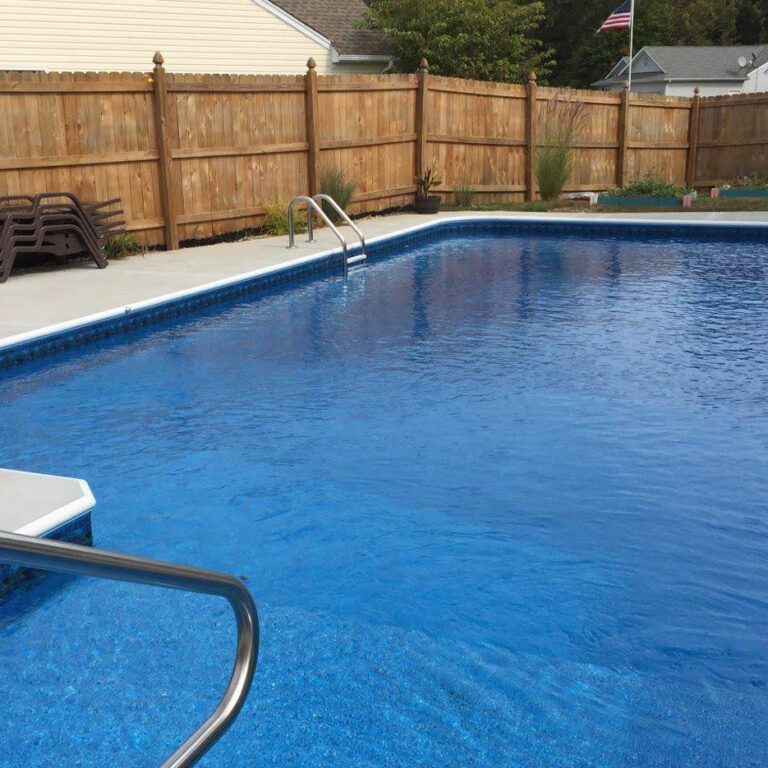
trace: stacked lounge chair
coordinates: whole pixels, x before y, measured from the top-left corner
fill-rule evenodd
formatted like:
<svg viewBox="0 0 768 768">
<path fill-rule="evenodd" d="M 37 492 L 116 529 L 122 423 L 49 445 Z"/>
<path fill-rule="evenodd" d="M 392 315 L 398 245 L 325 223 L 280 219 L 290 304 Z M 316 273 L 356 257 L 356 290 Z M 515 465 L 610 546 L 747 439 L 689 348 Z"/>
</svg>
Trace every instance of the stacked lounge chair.
<svg viewBox="0 0 768 768">
<path fill-rule="evenodd" d="M 104 245 L 109 238 L 123 233 L 125 221 L 119 219 L 123 210 L 113 207 L 121 202 L 117 199 L 101 202 L 83 203 L 73 194 L 65 192 L 43 193 L 33 196 L 25 195 L 0 197 L 0 284 L 7 280 L 16 259 L 20 255 L 44 255 L 64 259 L 68 257 L 86 255 L 91 257 L 99 268 L 106 268 L 107 262 Z"/>
</svg>

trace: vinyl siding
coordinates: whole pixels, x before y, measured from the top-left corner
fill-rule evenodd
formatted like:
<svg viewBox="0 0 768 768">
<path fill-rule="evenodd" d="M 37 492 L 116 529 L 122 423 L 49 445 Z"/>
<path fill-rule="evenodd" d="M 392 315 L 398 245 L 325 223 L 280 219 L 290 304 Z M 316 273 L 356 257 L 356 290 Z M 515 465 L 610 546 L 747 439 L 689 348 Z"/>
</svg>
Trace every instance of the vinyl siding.
<svg viewBox="0 0 768 768">
<path fill-rule="evenodd" d="M 354 71 L 379 71 L 384 65 L 333 65 L 329 49 L 251 0 L 22 0 L 0 0 L 0 70 L 107 71 L 149 71 L 155 50 L 163 53 L 168 71 L 206 73 L 273 73 L 300 74 L 305 72 L 307 59 L 314 56 L 321 75 Z"/>
<path fill-rule="evenodd" d="M 755 82 L 755 73 L 751 74 L 748 80 L 743 83 L 731 81 L 676 81 L 669 83 L 663 82 L 645 83 L 632 80 L 632 93 L 653 93 L 674 96 L 693 97 L 694 89 L 698 85 L 702 97 L 743 93 L 764 92 L 768 91 L 768 73 L 764 67 L 760 74 L 757 86 Z M 621 84 L 616 84 L 604 89 L 615 92 L 619 92 L 623 89 Z"/>
<path fill-rule="evenodd" d="M 755 72 L 751 73 L 749 79 L 743 82 L 726 81 L 674 82 L 668 85 L 667 94 L 677 96 L 692 96 L 695 85 L 699 87 L 701 96 L 705 97 L 743 93 L 765 92 L 768 88 L 768 78 L 763 70 L 756 86 L 755 81 Z"/>
<path fill-rule="evenodd" d="M 694 88 L 698 85 L 702 97 L 721 95 L 726 95 L 733 91 L 741 92 L 742 83 L 732 81 L 712 82 L 675 81 L 667 85 L 667 95 L 692 97 L 694 92 Z"/>
<path fill-rule="evenodd" d="M 633 73 L 657 73 L 661 71 L 659 67 L 654 60 L 651 59 L 647 54 L 643 52 L 636 57 L 633 61 Z"/>
</svg>

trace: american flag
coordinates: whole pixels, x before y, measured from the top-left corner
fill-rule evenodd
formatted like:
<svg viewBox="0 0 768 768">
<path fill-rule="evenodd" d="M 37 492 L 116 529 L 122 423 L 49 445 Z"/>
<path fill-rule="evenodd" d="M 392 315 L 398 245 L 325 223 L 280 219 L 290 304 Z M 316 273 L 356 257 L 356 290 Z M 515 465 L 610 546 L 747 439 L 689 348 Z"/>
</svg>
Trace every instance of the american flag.
<svg viewBox="0 0 768 768">
<path fill-rule="evenodd" d="M 611 29 L 621 29 L 630 28 L 631 24 L 631 0 L 626 0 L 612 12 L 599 29 L 598 32 Z"/>
</svg>

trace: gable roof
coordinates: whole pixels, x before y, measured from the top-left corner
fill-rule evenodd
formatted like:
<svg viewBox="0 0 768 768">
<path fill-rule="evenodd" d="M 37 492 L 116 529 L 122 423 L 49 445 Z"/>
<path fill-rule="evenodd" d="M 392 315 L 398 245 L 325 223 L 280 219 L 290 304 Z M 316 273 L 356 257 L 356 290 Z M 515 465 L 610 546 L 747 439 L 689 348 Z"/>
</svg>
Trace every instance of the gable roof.
<svg viewBox="0 0 768 768">
<path fill-rule="evenodd" d="M 642 53 L 646 53 L 659 67 L 661 71 L 657 73 L 644 73 L 643 79 L 658 81 L 704 81 L 711 80 L 744 82 L 750 72 L 768 62 L 768 45 L 755 45 L 753 46 L 645 46 L 633 57 L 633 64 Z M 604 78 L 593 85 L 605 85 L 625 81 L 627 73 L 626 56 Z M 738 60 L 742 56 L 749 62 L 745 68 L 738 67 Z"/>
<path fill-rule="evenodd" d="M 749 71 L 753 70 L 752 57 L 755 53 L 757 67 L 766 61 L 765 55 L 766 45 L 748 46 L 649 46 L 644 49 L 661 67 L 670 79 L 727 79 L 744 80 Z M 742 70 L 738 65 L 738 60 L 741 55 L 745 57 L 749 65 Z"/>
<path fill-rule="evenodd" d="M 626 68 L 629 62 L 629 56 L 624 55 L 617 63 L 610 71 L 605 78 L 607 80 L 617 76 Z"/>
<path fill-rule="evenodd" d="M 392 54 L 386 39 L 382 34 L 374 30 L 357 29 L 355 25 L 368 7 L 363 0 L 271 0 L 271 2 L 330 41 L 333 46 L 342 57 L 357 56 L 389 58 Z"/>
</svg>

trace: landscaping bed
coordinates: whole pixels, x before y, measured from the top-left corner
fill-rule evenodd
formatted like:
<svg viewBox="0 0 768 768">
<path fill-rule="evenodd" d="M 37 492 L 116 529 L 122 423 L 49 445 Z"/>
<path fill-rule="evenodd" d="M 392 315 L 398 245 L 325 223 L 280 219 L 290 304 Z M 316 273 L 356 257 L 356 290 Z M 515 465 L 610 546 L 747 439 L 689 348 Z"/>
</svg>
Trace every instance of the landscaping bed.
<svg viewBox="0 0 768 768">
<path fill-rule="evenodd" d="M 747 176 L 742 176 L 737 178 L 733 181 L 713 188 L 711 197 L 716 198 L 768 198 L 768 177 L 754 173 Z"/>
<path fill-rule="evenodd" d="M 623 187 L 609 190 L 599 196 L 598 203 L 602 205 L 617 206 L 622 208 L 633 207 L 642 209 L 655 208 L 672 208 L 681 207 L 685 200 L 688 208 L 696 195 L 689 190 L 664 181 L 650 173 Z"/>
<path fill-rule="evenodd" d="M 489 205 L 478 204 L 467 207 L 444 206 L 444 210 L 509 211 L 532 212 L 597 213 L 621 212 L 625 213 L 640 212 L 644 213 L 663 212 L 670 213 L 669 207 L 659 205 L 653 206 L 633 205 L 629 202 L 620 205 L 599 203 L 591 206 L 587 203 L 561 199 L 557 201 L 549 202 L 540 201 Z M 692 203 L 691 208 L 685 209 L 685 213 L 698 212 L 768 211 L 768 198 L 716 198 L 700 197 Z"/>
<path fill-rule="evenodd" d="M 646 209 L 651 208 L 678 208 L 682 206 L 683 202 L 682 198 L 658 196 L 654 197 L 650 196 L 628 196 L 601 194 L 598 198 L 598 205 L 607 205 L 624 209 L 630 207 Z"/>
<path fill-rule="evenodd" d="M 719 188 L 718 193 L 718 197 L 723 198 L 768 198 L 768 188 L 748 188 L 733 187 L 729 188 Z"/>
</svg>

